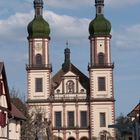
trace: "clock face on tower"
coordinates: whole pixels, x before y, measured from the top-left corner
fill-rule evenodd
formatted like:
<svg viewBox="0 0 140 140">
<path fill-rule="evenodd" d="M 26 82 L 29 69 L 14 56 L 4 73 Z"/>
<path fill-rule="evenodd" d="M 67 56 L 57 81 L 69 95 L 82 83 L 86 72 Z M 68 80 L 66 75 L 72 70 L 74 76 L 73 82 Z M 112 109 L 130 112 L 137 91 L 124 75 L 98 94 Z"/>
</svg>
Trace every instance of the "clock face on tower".
<svg viewBox="0 0 140 140">
<path fill-rule="evenodd" d="M 35 47 L 36 51 L 40 51 L 42 48 L 42 44 L 40 43 L 36 43 Z"/>
</svg>

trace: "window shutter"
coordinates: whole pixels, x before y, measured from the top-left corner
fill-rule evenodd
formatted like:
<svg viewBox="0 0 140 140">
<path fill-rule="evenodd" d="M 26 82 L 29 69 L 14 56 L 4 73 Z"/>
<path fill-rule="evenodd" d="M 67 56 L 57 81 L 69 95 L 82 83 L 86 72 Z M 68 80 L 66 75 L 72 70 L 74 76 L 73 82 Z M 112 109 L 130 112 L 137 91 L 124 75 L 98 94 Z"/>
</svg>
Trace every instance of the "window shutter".
<svg viewBox="0 0 140 140">
<path fill-rule="evenodd" d="M 6 123 L 6 113 L 2 112 L 0 112 L 0 125 L 1 127 L 5 127 Z"/>
<path fill-rule="evenodd" d="M 6 125 L 6 113 L 3 113 L 3 127 L 7 126 Z"/>
</svg>

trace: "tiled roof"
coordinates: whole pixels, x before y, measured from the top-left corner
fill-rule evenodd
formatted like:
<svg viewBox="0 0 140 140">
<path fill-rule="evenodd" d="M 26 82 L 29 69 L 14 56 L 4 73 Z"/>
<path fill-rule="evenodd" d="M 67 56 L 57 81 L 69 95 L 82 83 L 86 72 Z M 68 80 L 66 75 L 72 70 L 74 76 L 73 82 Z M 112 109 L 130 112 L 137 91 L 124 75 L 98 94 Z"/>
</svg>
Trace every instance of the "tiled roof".
<svg viewBox="0 0 140 140">
<path fill-rule="evenodd" d="M 18 110 L 14 104 L 11 104 L 12 108 L 12 109 L 10 112 L 8 109 L 1 106 L 0 105 L 0 110 L 5 111 L 9 114 L 9 117 L 14 117 L 16 119 L 26 120 L 26 118 L 22 113 L 22 112 Z"/>
<path fill-rule="evenodd" d="M 9 110 L 7 108 L 0 106 L 0 110 L 3 111 L 9 112 Z"/>
<path fill-rule="evenodd" d="M 17 119 L 27 120 L 26 119 L 26 118 L 22 113 L 22 112 L 18 110 L 14 104 L 10 104 L 12 105 L 12 110 L 10 112 L 13 117 Z"/>
<path fill-rule="evenodd" d="M 15 117 L 13 118 L 21 119 L 25 120 L 26 119 L 24 115 L 15 107 L 16 106 L 12 104 L 10 98 L 8 85 L 7 80 L 5 69 L 4 64 L 3 62 L 0 62 L 0 75 L 2 75 L 3 79 L 2 78 L 4 85 L 5 91 L 6 99 L 8 106 L 8 108 L 7 108 L 0 106 L 0 110 L 6 111 L 10 114 L 8 115 Z"/>
<path fill-rule="evenodd" d="M 140 114 L 140 103 L 138 103 L 134 108 L 127 116 L 131 117 L 135 117 L 137 115 L 135 114 Z"/>
</svg>

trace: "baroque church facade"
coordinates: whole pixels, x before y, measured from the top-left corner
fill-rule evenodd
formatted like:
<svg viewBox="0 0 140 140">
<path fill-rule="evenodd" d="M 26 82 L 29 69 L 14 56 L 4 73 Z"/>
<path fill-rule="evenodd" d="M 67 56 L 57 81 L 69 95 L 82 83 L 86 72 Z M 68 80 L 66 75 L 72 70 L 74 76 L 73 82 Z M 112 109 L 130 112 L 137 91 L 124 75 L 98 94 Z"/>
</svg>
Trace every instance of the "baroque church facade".
<svg viewBox="0 0 140 140">
<path fill-rule="evenodd" d="M 113 75 L 113 71 L 114 65 L 111 60 L 111 23 L 105 18 L 104 13 L 104 0 L 95 0 L 96 15 L 94 19 L 90 22 L 89 27 L 90 55 L 90 63 L 88 67 L 89 76 L 87 76 L 80 71 L 77 67 L 72 64 L 70 57 L 70 49 L 66 48 L 64 51 L 64 61 L 61 68 L 57 73 L 52 76 L 52 65 L 50 64 L 49 57 L 50 28 L 48 22 L 44 20 L 43 15 L 43 0 L 34 0 L 34 4 L 35 14 L 34 18 L 28 25 L 28 39 L 29 45 L 28 58 L 28 65 L 26 66 L 27 74 L 27 83 L 28 91 L 27 102 L 30 109 L 32 111 L 36 108 L 41 108 L 43 117 L 50 120 L 51 124 L 52 134 L 58 137 L 59 140 L 93 140 L 91 139 L 100 140 L 115 139 L 115 132 L 114 128 L 108 128 L 108 125 L 111 125 L 115 123 L 115 103 L 114 94 Z"/>
</svg>

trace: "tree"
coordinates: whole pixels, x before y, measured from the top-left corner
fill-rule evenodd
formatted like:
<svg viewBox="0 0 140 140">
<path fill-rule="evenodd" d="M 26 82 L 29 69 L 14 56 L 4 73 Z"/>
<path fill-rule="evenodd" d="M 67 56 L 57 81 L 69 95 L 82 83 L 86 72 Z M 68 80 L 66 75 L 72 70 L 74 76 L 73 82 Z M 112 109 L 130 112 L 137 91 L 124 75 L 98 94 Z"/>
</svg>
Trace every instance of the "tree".
<svg viewBox="0 0 140 140">
<path fill-rule="evenodd" d="M 116 135 L 117 140 L 121 140 L 126 138 L 124 137 L 128 134 L 132 134 L 133 125 L 131 120 L 126 116 L 125 117 L 122 113 L 116 120 L 116 124 L 117 128 Z"/>
<path fill-rule="evenodd" d="M 42 136 L 42 139 L 45 140 L 51 140 L 49 139 L 53 136 L 51 136 L 51 122 L 48 120 L 43 118 L 42 114 L 42 110 L 37 108 L 34 109 L 34 112 L 30 112 L 28 109 L 27 104 L 25 102 L 25 98 L 21 97 L 20 91 L 15 89 L 16 88 L 12 88 L 10 91 L 11 102 L 21 111 L 26 118 L 26 121 L 22 121 L 21 130 L 21 140 L 34 140 L 36 139 L 40 136 Z"/>
<path fill-rule="evenodd" d="M 28 115 L 32 118 L 30 119 L 32 123 L 32 129 L 34 133 L 33 133 L 36 139 L 41 138 L 43 140 L 52 140 L 52 134 L 51 129 L 52 131 L 51 126 L 51 121 L 46 118 L 43 117 L 43 112 L 41 108 L 34 108 L 34 111 L 33 111 L 29 113 L 31 115 Z"/>
<path fill-rule="evenodd" d="M 60 139 L 59 137 L 55 136 L 52 134 L 52 130 L 51 121 L 46 118 L 43 117 L 43 110 L 40 108 L 38 108 L 34 107 L 32 111 L 28 109 L 27 105 L 25 101 L 25 97 L 20 96 L 25 94 L 21 94 L 19 90 L 17 90 L 14 88 L 13 87 L 10 91 L 11 102 L 21 111 L 26 118 L 26 121 L 23 121 L 21 127 L 21 140 L 38 140 L 40 136 L 42 140 L 56 140 Z"/>
<path fill-rule="evenodd" d="M 25 137 L 27 134 L 27 133 L 31 131 L 33 129 L 30 129 L 30 126 L 32 126 L 31 124 L 31 120 L 29 115 L 28 112 L 28 111 L 24 98 L 22 98 L 19 90 L 17 90 L 13 87 L 10 91 L 10 95 L 11 101 L 16 107 L 19 111 L 21 111 L 26 118 L 26 121 L 22 121 L 21 128 L 21 139 L 26 140 Z"/>
</svg>

